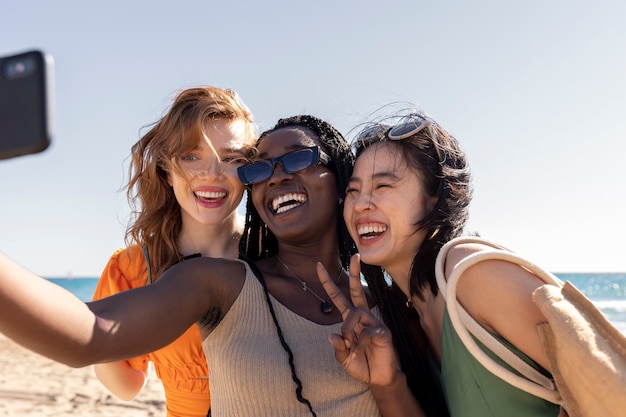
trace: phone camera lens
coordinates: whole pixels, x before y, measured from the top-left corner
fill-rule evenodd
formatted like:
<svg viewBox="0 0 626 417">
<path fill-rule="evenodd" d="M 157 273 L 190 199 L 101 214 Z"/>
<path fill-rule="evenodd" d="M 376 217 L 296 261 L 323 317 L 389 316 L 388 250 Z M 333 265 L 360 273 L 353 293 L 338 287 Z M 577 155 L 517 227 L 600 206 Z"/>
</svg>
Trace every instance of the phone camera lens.
<svg viewBox="0 0 626 417">
<path fill-rule="evenodd" d="M 3 76 L 7 79 L 15 79 L 25 77 L 33 73 L 35 66 L 35 60 L 31 57 L 25 57 L 20 59 L 10 60 L 6 61 L 2 69 Z"/>
</svg>

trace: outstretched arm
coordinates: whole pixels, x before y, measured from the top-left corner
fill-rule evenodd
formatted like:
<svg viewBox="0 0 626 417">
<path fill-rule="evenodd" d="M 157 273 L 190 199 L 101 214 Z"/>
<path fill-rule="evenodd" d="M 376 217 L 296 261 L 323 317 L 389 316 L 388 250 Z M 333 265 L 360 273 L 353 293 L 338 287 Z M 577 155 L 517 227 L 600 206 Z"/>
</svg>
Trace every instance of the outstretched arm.
<svg viewBox="0 0 626 417">
<path fill-rule="evenodd" d="M 80 355 L 82 350 L 88 349 L 96 323 L 96 318 L 87 305 L 61 287 L 41 278 L 12 262 L 4 254 L 0 254 L 0 332 L 26 347 L 43 355 L 68 364 L 79 365 L 73 362 L 71 356 L 67 357 L 66 351 L 71 350 Z"/>
<path fill-rule="evenodd" d="M 200 258 L 176 265 L 166 272 L 155 284 L 121 293 L 92 303 L 85 304 L 69 292 L 13 263 L 4 255 L 0 254 L 0 331 L 27 348 L 57 361 L 76 367 L 81 367 L 93 363 L 108 362 L 132 357 L 158 349 L 174 340 L 194 323 L 202 320 L 209 309 L 219 312 L 224 310 L 224 302 L 232 299 L 232 294 L 218 286 L 225 282 L 233 282 L 232 276 L 243 275 L 244 266 L 230 261 Z M 220 279 L 206 279 L 209 272 L 211 276 Z"/>
<path fill-rule="evenodd" d="M 334 283 L 323 266 L 318 263 L 317 271 L 320 280 L 329 296 L 343 316 L 342 335 L 334 334 L 328 338 L 335 350 L 336 359 L 352 377 L 368 384 L 376 400 L 380 410 L 384 416 L 425 416 L 424 412 L 407 385 L 405 376 L 400 369 L 392 342 L 391 333 L 384 323 L 371 314 L 360 278 L 360 258 L 358 254 L 352 257 L 350 265 L 350 292 L 352 303 L 347 299 Z"/>
</svg>

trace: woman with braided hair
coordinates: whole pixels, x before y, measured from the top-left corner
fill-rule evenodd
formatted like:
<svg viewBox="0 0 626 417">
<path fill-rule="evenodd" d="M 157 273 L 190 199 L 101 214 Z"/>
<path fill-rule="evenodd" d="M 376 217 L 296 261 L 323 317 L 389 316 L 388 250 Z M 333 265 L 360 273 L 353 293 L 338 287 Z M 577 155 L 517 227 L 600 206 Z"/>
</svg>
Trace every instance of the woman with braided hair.
<svg viewBox="0 0 626 417">
<path fill-rule="evenodd" d="M 394 373 L 394 380 L 354 379 L 334 360 L 334 351 L 327 338 L 341 329 L 342 315 L 329 301 L 316 275 L 316 263 L 323 263 L 341 293 L 349 297 L 348 277 L 344 269 L 354 247 L 346 232 L 340 210 L 354 158 L 346 141 L 332 126 L 312 116 L 298 116 L 282 120 L 271 130 L 261 135 L 254 160 L 238 168 L 239 177 L 248 187 L 249 210 L 241 243 L 242 255 L 247 261 L 200 257 L 187 260 L 171 267 L 153 284 L 86 304 L 64 291 L 0 256 L 0 331 L 26 347 L 48 357 L 75 367 L 123 359 L 152 351 L 172 341 L 195 322 L 199 327 L 210 368 L 213 416 L 376 416 L 425 415 L 408 390 L 401 373 Z M 368 307 L 373 316 L 378 316 L 377 308 Z"/>
</svg>

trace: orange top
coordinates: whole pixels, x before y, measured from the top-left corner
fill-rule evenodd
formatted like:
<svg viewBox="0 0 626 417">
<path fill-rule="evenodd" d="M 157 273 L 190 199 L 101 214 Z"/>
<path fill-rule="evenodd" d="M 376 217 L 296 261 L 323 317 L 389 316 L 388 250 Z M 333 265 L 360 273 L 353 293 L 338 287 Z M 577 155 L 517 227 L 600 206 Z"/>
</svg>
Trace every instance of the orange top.
<svg viewBox="0 0 626 417">
<path fill-rule="evenodd" d="M 197 326 L 193 325 L 182 335 L 168 346 L 146 355 L 127 360 L 131 367 L 138 370 L 147 370 L 149 360 L 154 363 L 157 375 L 162 381 L 166 398 L 167 417 L 189 416 L 205 417 L 210 407 L 210 399 L 207 362 L 202 347 L 202 340 Z M 147 273 L 146 262 L 141 249 L 137 244 L 124 249 L 119 249 L 112 255 L 103 272 L 97 285 L 93 298 L 97 300 L 126 290 L 147 285 Z"/>
</svg>

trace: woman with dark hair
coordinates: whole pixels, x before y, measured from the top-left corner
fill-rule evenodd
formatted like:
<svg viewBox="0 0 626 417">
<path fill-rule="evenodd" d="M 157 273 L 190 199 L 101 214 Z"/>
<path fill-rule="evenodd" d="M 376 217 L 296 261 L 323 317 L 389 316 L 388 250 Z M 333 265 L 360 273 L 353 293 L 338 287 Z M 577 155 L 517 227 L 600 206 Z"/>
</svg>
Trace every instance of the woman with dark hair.
<svg viewBox="0 0 626 417">
<path fill-rule="evenodd" d="M 445 301 L 436 277 L 436 258 L 446 243 L 462 235 L 468 219 L 468 208 L 472 195 L 471 175 L 466 157 L 457 140 L 434 120 L 421 111 L 413 111 L 366 127 L 356 139 L 356 162 L 346 193 L 344 216 L 348 229 L 358 248 L 363 273 L 368 283 L 368 289 L 380 307 L 386 326 L 364 308 L 358 276 L 359 264 L 355 260 L 350 270 L 354 308 L 321 269 L 321 281 L 344 316 L 345 322 L 342 333 L 331 338 L 339 359 L 345 364 L 345 357 L 363 355 L 372 357 L 397 354 L 409 384 L 418 397 L 421 387 L 416 388 L 423 377 L 424 363 L 430 360 L 440 379 L 451 416 L 558 416 L 559 406 L 509 384 L 483 367 L 463 344 L 448 315 Z M 544 282 L 528 270 L 503 260 L 491 260 L 473 266 L 465 271 L 457 287 L 457 300 L 477 322 L 507 346 L 510 352 L 542 374 L 549 377 L 551 368 L 535 327 L 546 320 L 532 300 L 532 292 Z M 449 250 L 445 258 L 446 273 L 473 253 L 492 249 L 480 243 L 463 243 Z M 398 367 L 393 359 L 383 363 L 370 360 L 368 370 L 372 375 L 390 373 Z M 421 331 L 425 334 L 427 357 L 414 343 L 414 334 Z M 418 314 L 418 321 L 409 324 L 406 318 L 406 311 Z M 392 334 L 397 351 L 390 350 Z"/>
<path fill-rule="evenodd" d="M 255 210 L 248 214 L 241 246 L 247 261 L 199 257 L 175 264 L 154 283 L 87 304 L 0 256 L 0 331 L 30 349 L 72 366 L 118 360 L 152 351 L 172 341 L 194 323 L 198 324 L 210 370 L 213 416 L 293 416 L 316 415 L 339 416 L 398 416 L 398 396 L 411 396 L 401 378 L 396 378 L 392 386 L 372 380 L 366 382 L 352 379 L 334 359 L 334 351 L 326 339 L 341 328 L 342 316 L 330 303 L 317 277 L 316 262 L 323 262 L 342 295 L 349 296 L 348 276 L 343 267 L 354 247 L 345 234 L 345 226 L 339 213 L 353 161 L 351 150 L 339 132 L 323 121 L 311 116 L 298 116 L 279 121 L 275 128 L 261 135 L 254 159 L 238 169 L 239 177 L 249 188 L 248 197 Z M 377 307 L 366 309 L 377 317 Z"/>
</svg>

